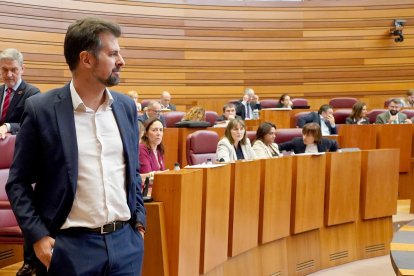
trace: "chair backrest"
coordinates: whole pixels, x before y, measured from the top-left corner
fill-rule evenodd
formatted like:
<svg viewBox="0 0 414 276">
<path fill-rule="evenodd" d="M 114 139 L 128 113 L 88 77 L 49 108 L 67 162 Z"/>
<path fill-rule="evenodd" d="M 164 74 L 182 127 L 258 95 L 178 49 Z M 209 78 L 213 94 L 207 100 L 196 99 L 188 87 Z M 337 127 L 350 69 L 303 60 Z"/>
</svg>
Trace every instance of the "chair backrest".
<svg viewBox="0 0 414 276">
<path fill-rule="evenodd" d="M 0 169 L 10 168 L 13 158 L 15 143 L 16 136 L 14 135 L 6 135 L 5 139 L 0 139 L 0 151 L 1 155 L 0 162 Z"/>
<path fill-rule="evenodd" d="M 369 118 L 371 124 L 375 123 L 376 119 L 377 116 L 382 113 L 388 110 L 389 109 L 374 109 L 370 110 L 367 114 L 368 119 Z"/>
<path fill-rule="evenodd" d="M 142 109 L 143 109 L 148 106 L 149 102 L 154 101 L 159 101 L 159 99 L 145 99 L 141 101 L 141 103 Z"/>
<path fill-rule="evenodd" d="M 216 155 L 217 145 L 219 141 L 219 137 L 217 133 L 213 131 L 207 130 L 199 130 L 192 133 L 187 136 L 186 145 L 187 164 L 192 165 L 200 164 L 207 161 L 207 159 L 211 159 L 214 163 Z"/>
<path fill-rule="evenodd" d="M 293 106 L 307 106 L 309 105 L 307 100 L 303 98 L 294 98 L 292 99 L 291 99 Z"/>
<path fill-rule="evenodd" d="M 278 101 L 279 100 L 273 99 L 264 99 L 260 101 L 261 106 L 262 110 L 264 108 L 276 108 Z"/>
<path fill-rule="evenodd" d="M 291 140 L 296 137 L 302 137 L 302 129 L 300 128 L 283 128 L 279 129 L 276 129 L 276 132 L 275 143 L 280 144 L 278 143 L 283 143 Z"/>
<path fill-rule="evenodd" d="M 349 117 L 352 111 L 352 109 L 339 109 L 334 111 L 333 115 L 335 119 L 335 123 L 338 124 L 345 124 L 346 118 Z"/>
<path fill-rule="evenodd" d="M 401 111 L 403 113 L 407 115 L 407 119 L 408 118 L 410 119 L 414 117 L 414 109 L 405 109 Z"/>
<path fill-rule="evenodd" d="M 171 111 L 163 113 L 164 120 L 165 118 L 166 127 L 171 128 L 172 128 L 176 127 L 176 123 L 181 121 L 185 114 L 185 112 L 179 111 Z"/>
<path fill-rule="evenodd" d="M 352 108 L 354 104 L 358 102 L 358 99 L 351 97 L 335 97 L 337 98 L 333 98 L 329 101 L 329 105 L 330 105 L 334 108 Z"/>
<path fill-rule="evenodd" d="M 252 145 L 253 145 L 253 144 L 256 139 L 256 131 L 250 130 L 246 131 L 246 133 L 247 139 L 248 137 L 250 141 Z"/>
<path fill-rule="evenodd" d="M 211 122 L 209 123 L 213 126 L 216 122 L 219 116 L 218 116 L 217 112 L 213 111 L 208 111 L 208 109 L 205 113 L 206 119 L 207 122 Z"/>
<path fill-rule="evenodd" d="M 312 111 L 302 111 L 304 112 L 299 112 L 294 115 L 295 128 L 298 124 L 298 120 L 299 118 L 304 116 L 310 113 Z"/>
</svg>

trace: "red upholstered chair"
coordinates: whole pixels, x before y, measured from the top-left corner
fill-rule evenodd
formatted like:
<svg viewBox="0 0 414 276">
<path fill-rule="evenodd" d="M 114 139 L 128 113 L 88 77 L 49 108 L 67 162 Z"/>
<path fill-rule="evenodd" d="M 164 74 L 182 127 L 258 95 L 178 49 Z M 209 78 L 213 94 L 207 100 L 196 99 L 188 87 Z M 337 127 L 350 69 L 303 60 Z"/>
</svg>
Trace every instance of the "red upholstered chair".
<svg viewBox="0 0 414 276">
<path fill-rule="evenodd" d="M 240 101 L 240 99 L 231 99 L 233 100 L 229 100 L 228 103 L 238 104 Z"/>
<path fill-rule="evenodd" d="M 250 130 L 246 132 L 247 139 L 248 137 L 250 141 L 252 145 L 253 145 L 253 144 L 256 139 L 256 131 Z"/>
<path fill-rule="evenodd" d="M 337 98 L 333 98 L 329 101 L 329 105 L 330 105 L 334 108 L 352 108 L 353 105 L 358 102 L 358 99 L 351 97 L 335 97 Z"/>
<path fill-rule="evenodd" d="M 206 111 L 205 113 L 206 117 L 206 121 L 209 122 L 213 126 L 216 122 L 219 116 L 218 116 L 217 112 L 213 111 Z"/>
<path fill-rule="evenodd" d="M 302 137 L 302 129 L 300 128 L 282 128 L 280 129 L 276 129 L 276 134 L 275 143 L 277 144 L 286 142 L 291 140 L 296 137 Z"/>
<path fill-rule="evenodd" d="M 207 159 L 211 159 L 214 163 L 216 156 L 217 145 L 219 141 L 219 137 L 217 133 L 213 131 L 207 130 L 199 130 L 192 133 L 187 136 L 186 146 L 187 164 L 192 165 L 200 164 L 207 161 Z"/>
<path fill-rule="evenodd" d="M 19 227 L 12 210 L 5 189 L 9 173 L 9 169 L 11 165 L 13 158 L 15 142 L 16 135 L 7 135 L 5 139 L 0 141 L 0 151 L 1 155 L 0 162 L 0 243 L 17 244 L 23 244 L 23 238 L 21 230 Z"/>
<path fill-rule="evenodd" d="M 297 126 L 298 119 L 301 117 L 306 115 L 310 113 L 310 111 L 305 111 L 303 112 L 299 112 L 294 115 L 294 118 L 295 126 Z"/>
<path fill-rule="evenodd" d="M 406 114 L 408 119 L 410 119 L 414 117 L 414 109 L 405 109 L 401 111 L 402 113 Z"/>
<path fill-rule="evenodd" d="M 148 106 L 149 102 L 154 101 L 159 101 L 159 99 L 144 99 L 146 100 L 142 100 L 141 103 L 142 109 L 143 109 Z"/>
<path fill-rule="evenodd" d="M 345 124 L 346 118 L 351 114 L 352 110 L 353 109 L 337 109 L 339 110 L 335 110 L 333 114 L 335 119 L 335 123 L 338 124 Z"/>
<path fill-rule="evenodd" d="M 291 99 L 292 103 L 294 107 L 303 106 L 309 106 L 308 101 L 306 99 L 302 98 L 293 98 L 295 99 Z"/>
<path fill-rule="evenodd" d="M 278 101 L 279 100 L 271 99 L 264 99 L 260 101 L 261 106 L 262 110 L 264 108 L 276 108 Z"/>
<path fill-rule="evenodd" d="M 367 114 L 368 119 L 369 118 L 371 124 L 375 123 L 376 119 L 377 116 L 382 113 L 388 110 L 389 109 L 374 109 L 370 110 Z"/>
<path fill-rule="evenodd" d="M 165 120 L 166 126 L 168 128 L 172 128 L 176 127 L 176 123 L 181 121 L 185 114 L 185 112 L 179 111 L 172 111 L 168 112 L 162 113 Z"/>
</svg>

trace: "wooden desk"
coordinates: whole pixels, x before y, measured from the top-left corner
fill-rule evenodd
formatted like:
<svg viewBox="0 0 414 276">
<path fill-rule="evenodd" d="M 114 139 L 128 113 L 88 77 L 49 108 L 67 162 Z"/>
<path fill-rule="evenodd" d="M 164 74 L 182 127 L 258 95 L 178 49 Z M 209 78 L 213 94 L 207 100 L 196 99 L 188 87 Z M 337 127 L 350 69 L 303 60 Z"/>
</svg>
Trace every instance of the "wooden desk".
<svg viewBox="0 0 414 276">
<path fill-rule="evenodd" d="M 293 157 L 289 156 L 278 158 L 261 160 L 261 173 L 260 208 L 259 231 L 259 243 L 265 243 L 289 236 L 290 232 L 291 198 L 292 169 Z"/>
<path fill-rule="evenodd" d="M 178 128 L 164 128 L 163 143 L 163 144 L 165 148 L 165 154 L 164 158 L 166 169 L 168 169 L 172 170 L 174 167 L 174 163 L 179 162 L 178 157 L 178 139 L 179 141 L 178 132 L 179 134 Z"/>
<path fill-rule="evenodd" d="M 326 158 L 326 154 L 321 155 L 301 155 L 294 156 L 293 169 L 292 196 L 291 232 L 295 234 L 319 228 L 323 225 L 324 209 L 324 201 Z"/>
<path fill-rule="evenodd" d="M 275 109 L 262 109 L 260 112 L 260 118 L 261 122 L 267 122 L 265 121 L 271 122 L 276 125 L 277 128 L 290 128 L 291 116 L 292 112 L 291 110 L 279 109 Z"/>
<path fill-rule="evenodd" d="M 258 243 L 259 213 L 260 191 L 260 182 L 261 164 L 259 160 L 253 161 L 237 161 L 231 164 L 231 181 L 230 204 L 229 235 L 229 241 L 228 256 L 235 256 L 256 247 Z"/>
<path fill-rule="evenodd" d="M 339 141 L 341 148 L 359 148 L 363 150 L 375 149 L 377 145 L 376 136 L 376 131 L 374 125 L 361 125 L 345 124 L 340 127 L 339 132 Z"/>
<path fill-rule="evenodd" d="M 198 275 L 200 264 L 200 249 L 202 202 L 202 192 L 203 174 L 202 170 L 188 169 L 183 169 L 179 171 L 171 171 L 155 175 L 154 184 L 152 194 L 154 201 L 164 202 L 165 224 L 168 253 L 169 274 L 173 276 L 184 275 Z"/>
<path fill-rule="evenodd" d="M 408 172 L 410 168 L 410 163 L 412 154 L 412 142 L 410 142 L 413 136 L 413 126 L 405 124 L 397 124 L 393 125 L 376 125 L 377 133 L 377 148 L 383 149 L 386 148 L 396 148 L 400 149 L 400 156 L 399 163 L 400 161 L 399 172 Z"/>
</svg>

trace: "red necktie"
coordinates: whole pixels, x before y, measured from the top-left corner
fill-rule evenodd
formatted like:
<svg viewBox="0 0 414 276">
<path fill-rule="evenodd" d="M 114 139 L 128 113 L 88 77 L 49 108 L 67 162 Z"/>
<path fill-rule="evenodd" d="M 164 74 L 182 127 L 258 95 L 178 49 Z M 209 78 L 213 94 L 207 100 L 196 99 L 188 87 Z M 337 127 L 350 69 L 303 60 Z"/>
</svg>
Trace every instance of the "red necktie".
<svg viewBox="0 0 414 276">
<path fill-rule="evenodd" d="M 3 124 L 5 119 L 10 103 L 11 95 L 13 91 L 13 89 L 12 88 L 8 88 L 6 91 L 6 95 L 4 99 L 3 106 L 3 108 L 1 116 L 1 122 L 3 122 Z"/>
</svg>

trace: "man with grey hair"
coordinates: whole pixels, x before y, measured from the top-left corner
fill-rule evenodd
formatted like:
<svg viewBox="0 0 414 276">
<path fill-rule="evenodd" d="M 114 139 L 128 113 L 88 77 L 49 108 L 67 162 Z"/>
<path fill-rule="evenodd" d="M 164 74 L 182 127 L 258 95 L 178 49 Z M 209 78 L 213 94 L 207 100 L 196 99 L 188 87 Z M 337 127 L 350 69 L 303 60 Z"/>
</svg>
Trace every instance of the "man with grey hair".
<svg viewBox="0 0 414 276">
<path fill-rule="evenodd" d="M 382 113 L 378 115 L 376 119 L 375 124 L 398 124 L 411 123 L 413 122 L 409 119 L 408 119 L 406 114 L 400 112 L 402 105 L 401 100 L 397 98 L 391 99 L 388 105 L 388 111 Z"/>
<path fill-rule="evenodd" d="M 253 111 L 257 109 L 258 110 L 262 109 L 260 103 L 254 101 L 255 91 L 251 88 L 245 88 L 244 93 L 243 99 L 237 103 L 236 114 L 242 118 L 244 120 L 254 119 L 253 118 Z"/>
<path fill-rule="evenodd" d="M 19 122 L 23 112 L 25 100 L 29 97 L 41 92 L 38 88 L 29 84 L 22 80 L 22 76 L 25 68 L 22 53 L 17 50 L 18 49 L 9 48 L 0 53 L 0 64 L 2 79 L 4 83 L 0 88 L 0 139 L 4 139 L 6 133 L 16 134 L 20 128 Z"/>
<path fill-rule="evenodd" d="M 150 101 L 147 106 L 144 114 L 138 116 L 138 120 L 145 124 L 145 120 L 146 121 L 151 118 L 159 118 L 165 128 L 166 126 L 165 119 L 161 114 L 162 111 L 160 110 L 162 109 L 161 104 L 157 101 Z"/>
<path fill-rule="evenodd" d="M 163 91 L 160 98 L 161 107 L 164 109 L 168 109 L 172 111 L 176 111 L 176 107 L 175 105 L 171 103 L 171 96 L 169 92 L 167 91 Z"/>
</svg>

